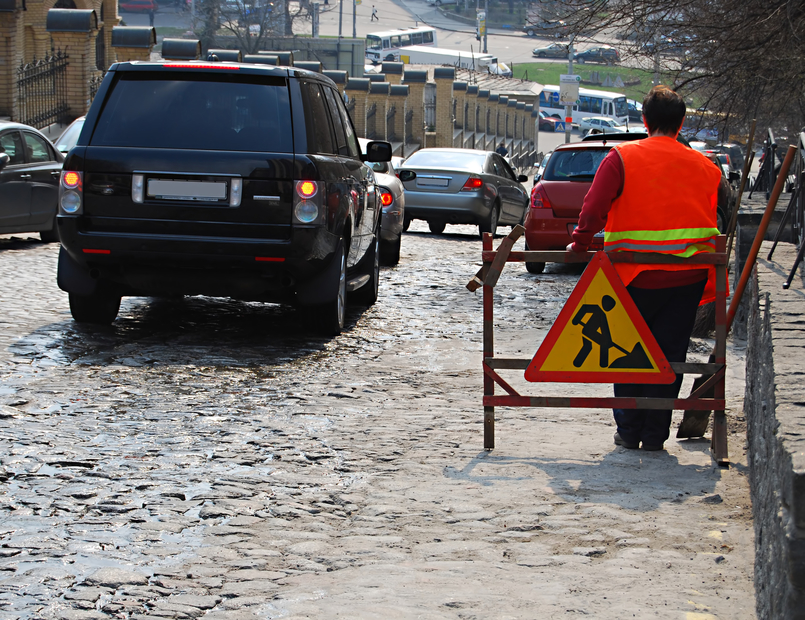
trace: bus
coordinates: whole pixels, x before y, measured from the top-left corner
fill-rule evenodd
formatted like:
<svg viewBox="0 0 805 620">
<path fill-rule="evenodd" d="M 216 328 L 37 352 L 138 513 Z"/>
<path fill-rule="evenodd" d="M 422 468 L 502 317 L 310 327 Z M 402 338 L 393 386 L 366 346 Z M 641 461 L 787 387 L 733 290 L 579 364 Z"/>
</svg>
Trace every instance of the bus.
<svg viewBox="0 0 805 620">
<path fill-rule="evenodd" d="M 373 64 L 378 64 L 384 61 L 399 61 L 399 48 L 415 45 L 436 47 L 437 43 L 437 37 L 435 28 L 424 26 L 371 33 L 366 36 L 366 44 L 365 57 Z"/>
<path fill-rule="evenodd" d="M 628 107 L 626 97 L 616 92 L 579 88 L 579 99 L 577 104 L 572 106 L 572 120 L 577 123 L 584 118 L 594 116 L 599 116 L 611 118 L 626 124 L 629 120 L 628 113 Z M 539 108 L 550 115 L 558 113 L 561 118 L 565 118 L 565 106 L 559 105 L 559 85 L 545 85 L 540 95 Z"/>
</svg>

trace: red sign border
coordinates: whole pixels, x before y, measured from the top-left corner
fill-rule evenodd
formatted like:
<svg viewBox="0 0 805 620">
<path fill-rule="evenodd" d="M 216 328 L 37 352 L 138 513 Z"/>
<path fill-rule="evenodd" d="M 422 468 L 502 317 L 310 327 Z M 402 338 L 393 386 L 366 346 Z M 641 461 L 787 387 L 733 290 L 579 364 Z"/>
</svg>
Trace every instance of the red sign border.
<svg viewBox="0 0 805 620">
<path fill-rule="evenodd" d="M 614 268 L 611 262 L 604 251 L 598 251 L 593 257 L 523 375 L 528 382 L 604 383 L 669 384 L 676 380 L 676 376 L 654 337 Z M 545 361 L 567 325 L 572 319 L 572 314 L 598 271 L 603 271 L 613 290 L 633 324 L 645 346 L 658 368 L 658 372 L 648 373 L 600 371 L 545 371 L 539 370 Z"/>
</svg>

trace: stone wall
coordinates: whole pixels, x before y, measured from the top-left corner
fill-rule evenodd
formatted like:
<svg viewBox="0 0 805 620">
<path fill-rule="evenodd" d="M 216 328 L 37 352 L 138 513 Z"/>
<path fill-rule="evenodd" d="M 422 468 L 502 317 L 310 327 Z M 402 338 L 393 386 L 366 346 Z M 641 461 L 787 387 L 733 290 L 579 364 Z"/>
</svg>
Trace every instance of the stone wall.
<svg viewBox="0 0 805 620">
<path fill-rule="evenodd" d="M 805 384 L 802 380 L 805 369 L 805 285 L 802 265 L 789 290 L 783 290 L 782 284 L 794 261 L 795 247 L 782 243 L 776 249 L 772 261 L 760 259 L 751 279 L 748 293 L 746 390 L 744 408 L 747 421 L 747 434 L 755 533 L 755 585 L 758 617 L 762 620 L 805 620 Z M 772 244 L 767 241 L 762 246 L 759 256 L 766 257 Z"/>
</svg>

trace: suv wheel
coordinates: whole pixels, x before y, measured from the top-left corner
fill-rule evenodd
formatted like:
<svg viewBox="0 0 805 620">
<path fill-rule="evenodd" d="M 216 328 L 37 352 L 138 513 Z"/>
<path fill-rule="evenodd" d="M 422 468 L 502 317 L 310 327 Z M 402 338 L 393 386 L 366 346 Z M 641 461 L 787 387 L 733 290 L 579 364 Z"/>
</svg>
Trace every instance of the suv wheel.
<svg viewBox="0 0 805 620">
<path fill-rule="evenodd" d="M 377 301 L 379 292 L 380 253 L 379 236 L 379 232 L 376 232 L 373 243 L 365 258 L 366 263 L 370 269 L 370 280 L 363 286 L 354 293 L 354 298 L 360 303 L 367 306 L 371 306 Z"/>
<path fill-rule="evenodd" d="M 479 232 L 482 239 L 484 233 L 490 233 L 494 236 L 496 232 L 498 224 L 498 217 L 499 207 L 498 203 L 495 203 L 489 214 L 487 221 L 479 225 Z"/>
<path fill-rule="evenodd" d="M 400 259 L 401 243 L 402 234 L 395 241 L 381 246 L 381 257 L 382 261 L 385 265 L 394 266 L 398 264 Z"/>
<path fill-rule="evenodd" d="M 339 335 L 343 329 L 345 321 L 346 305 L 346 250 L 343 238 L 338 244 L 341 249 L 340 254 L 334 259 L 340 261 L 339 278 L 337 294 L 335 298 L 329 302 L 322 304 L 314 309 L 314 313 L 318 315 L 320 330 L 324 335 L 333 336 Z"/>
<path fill-rule="evenodd" d="M 81 296 L 73 293 L 69 293 L 69 303 L 71 314 L 74 320 L 79 323 L 86 323 L 100 325 L 109 325 L 114 321 L 118 314 L 121 301 L 121 296 L 103 292 L 98 292 L 89 296 Z"/>
</svg>

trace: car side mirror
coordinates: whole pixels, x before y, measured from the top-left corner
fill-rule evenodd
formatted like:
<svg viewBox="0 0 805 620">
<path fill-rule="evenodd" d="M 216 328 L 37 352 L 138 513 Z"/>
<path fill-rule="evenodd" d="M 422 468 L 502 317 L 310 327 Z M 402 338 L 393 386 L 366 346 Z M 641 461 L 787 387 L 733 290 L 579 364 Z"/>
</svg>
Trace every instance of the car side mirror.
<svg viewBox="0 0 805 620">
<path fill-rule="evenodd" d="M 416 172 L 409 170 L 400 170 L 398 176 L 401 182 L 405 183 L 413 180 L 417 177 Z"/>
<path fill-rule="evenodd" d="M 520 174 L 517 178 L 517 181 L 521 183 L 525 183 L 529 180 L 528 179 L 527 175 Z"/>
<path fill-rule="evenodd" d="M 372 141 L 367 144 L 366 150 L 366 154 L 361 156 L 363 161 L 374 162 L 387 162 L 391 161 L 392 155 L 392 148 L 390 143 L 383 141 Z"/>
</svg>

